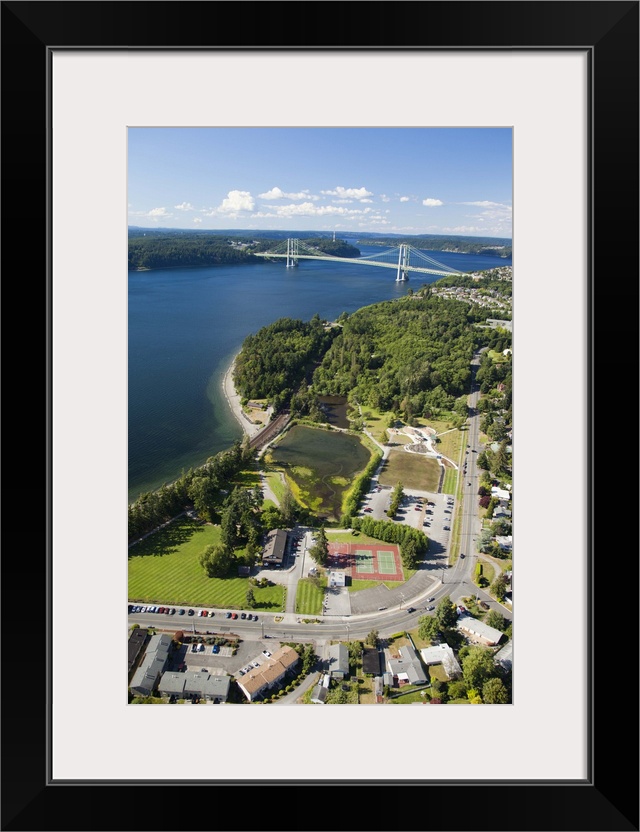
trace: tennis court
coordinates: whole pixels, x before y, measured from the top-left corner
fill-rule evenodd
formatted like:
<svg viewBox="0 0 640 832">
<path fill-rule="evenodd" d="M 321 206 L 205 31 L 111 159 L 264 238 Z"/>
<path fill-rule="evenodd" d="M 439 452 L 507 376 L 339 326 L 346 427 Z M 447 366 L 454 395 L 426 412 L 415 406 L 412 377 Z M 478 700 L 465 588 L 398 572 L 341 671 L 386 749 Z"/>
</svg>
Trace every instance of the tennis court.
<svg viewBox="0 0 640 832">
<path fill-rule="evenodd" d="M 372 574 L 374 573 L 373 553 L 369 550 L 355 550 L 355 571 L 359 573 Z"/>
<path fill-rule="evenodd" d="M 379 544 L 375 545 L 339 543 L 340 544 L 329 544 L 329 557 L 327 565 L 329 569 L 343 569 L 352 579 L 390 581 L 404 581 L 404 575 L 398 546 L 394 545 Z"/>
<path fill-rule="evenodd" d="M 397 571 L 396 560 L 393 552 L 389 551 L 377 551 L 377 571 L 382 574 L 387 575 L 395 575 Z"/>
</svg>

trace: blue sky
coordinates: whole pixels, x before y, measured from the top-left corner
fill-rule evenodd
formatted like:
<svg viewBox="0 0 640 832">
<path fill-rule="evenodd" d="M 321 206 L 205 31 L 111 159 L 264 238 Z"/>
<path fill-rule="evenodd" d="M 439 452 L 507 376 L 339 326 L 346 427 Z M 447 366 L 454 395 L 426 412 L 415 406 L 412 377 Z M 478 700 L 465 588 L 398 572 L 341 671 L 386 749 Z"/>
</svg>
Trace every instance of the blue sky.
<svg viewBox="0 0 640 832">
<path fill-rule="evenodd" d="M 318 128 L 130 128 L 128 134 L 128 225 L 171 228 L 282 230 L 466 235 L 512 238 L 512 130 L 503 128 Z"/>
</svg>

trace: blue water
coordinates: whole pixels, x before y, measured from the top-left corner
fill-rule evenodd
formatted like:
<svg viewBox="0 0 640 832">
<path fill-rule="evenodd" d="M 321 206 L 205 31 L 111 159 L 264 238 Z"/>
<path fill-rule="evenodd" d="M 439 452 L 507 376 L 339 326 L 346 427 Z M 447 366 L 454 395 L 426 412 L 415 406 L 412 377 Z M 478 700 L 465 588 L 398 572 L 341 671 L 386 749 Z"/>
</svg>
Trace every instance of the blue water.
<svg viewBox="0 0 640 832">
<path fill-rule="evenodd" d="M 437 276 L 415 275 L 406 283 L 395 282 L 395 271 L 377 267 L 301 260 L 298 268 L 288 269 L 281 263 L 262 262 L 254 265 L 171 269 L 129 273 L 128 284 L 128 416 L 129 500 L 176 478 L 184 470 L 201 464 L 210 456 L 228 447 L 243 435 L 222 393 L 222 381 L 225 371 L 247 335 L 283 316 L 308 320 L 316 313 L 328 321 L 337 318 L 343 311 L 352 312 L 365 305 L 405 295 L 410 287 L 414 289 L 437 280 Z M 511 264 L 511 260 L 492 256 L 429 252 L 437 261 L 464 272 Z M 378 253 L 385 249 L 357 245 L 363 255 Z"/>
</svg>

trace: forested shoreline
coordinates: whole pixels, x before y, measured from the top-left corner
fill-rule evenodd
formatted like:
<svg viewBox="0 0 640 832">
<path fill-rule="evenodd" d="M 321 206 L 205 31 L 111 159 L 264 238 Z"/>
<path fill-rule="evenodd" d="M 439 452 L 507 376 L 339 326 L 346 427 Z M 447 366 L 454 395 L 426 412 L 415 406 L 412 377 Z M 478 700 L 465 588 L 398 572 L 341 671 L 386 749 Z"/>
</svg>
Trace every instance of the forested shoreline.
<svg viewBox="0 0 640 832">
<path fill-rule="evenodd" d="M 483 323 L 491 314 L 490 307 L 437 296 L 429 285 L 414 294 L 364 307 L 351 314 L 344 313 L 334 322 L 321 321 L 317 315 L 309 322 L 282 318 L 246 338 L 236 361 L 233 383 L 243 399 L 266 399 L 278 410 L 288 406 L 293 416 L 308 416 L 320 420 L 319 396 L 345 396 L 353 404 L 394 411 L 407 420 L 418 417 L 430 418 L 444 411 L 465 411 L 471 371 L 470 364 L 474 351 L 483 346 L 500 349 L 510 345 L 512 339 L 502 331 L 485 327 Z M 451 285 L 454 279 L 446 278 L 442 285 Z"/>
<path fill-rule="evenodd" d="M 244 264 L 262 262 L 262 258 L 255 257 L 253 252 L 266 252 L 282 244 L 283 240 L 275 238 L 253 238 L 185 231 L 146 232 L 133 230 L 129 232 L 128 249 L 128 270 L 147 270 L 161 268 Z M 316 248 L 329 255 L 337 257 L 359 257 L 361 251 L 343 240 L 334 240 L 330 238 L 305 238 L 305 244 Z"/>
</svg>

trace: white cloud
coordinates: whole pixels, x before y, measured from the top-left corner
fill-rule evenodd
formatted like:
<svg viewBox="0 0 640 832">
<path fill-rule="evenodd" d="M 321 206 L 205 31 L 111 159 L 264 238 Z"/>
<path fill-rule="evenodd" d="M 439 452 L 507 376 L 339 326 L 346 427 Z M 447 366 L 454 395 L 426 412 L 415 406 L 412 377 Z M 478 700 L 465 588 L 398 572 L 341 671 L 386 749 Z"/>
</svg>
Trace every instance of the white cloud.
<svg viewBox="0 0 640 832">
<path fill-rule="evenodd" d="M 478 201 L 462 202 L 459 204 L 465 205 L 486 208 L 496 208 L 505 210 L 511 213 L 512 209 L 510 205 L 484 200 L 482 201 Z"/>
<path fill-rule="evenodd" d="M 510 237 L 512 233 L 512 205 L 484 200 L 483 201 L 465 202 L 461 204 L 484 209 L 477 214 L 468 216 L 475 221 L 484 224 L 474 230 L 481 231 L 485 234 L 489 233 L 496 236 Z"/>
<path fill-rule="evenodd" d="M 306 199 L 317 200 L 320 198 L 315 195 L 311 195 L 309 191 L 305 190 L 298 192 L 283 192 L 279 187 L 275 187 L 268 191 L 257 196 L 262 199 L 269 200 L 289 199 L 294 200 Z"/>
<path fill-rule="evenodd" d="M 441 200 L 433 198 L 426 198 L 422 200 L 422 204 L 427 207 L 436 207 L 441 206 L 444 204 Z"/>
<path fill-rule="evenodd" d="M 402 196 L 399 201 L 402 203 L 410 201 L 410 198 L 406 196 Z"/>
<path fill-rule="evenodd" d="M 192 211 L 196 210 L 192 204 L 187 202 L 183 202 L 183 203 L 179 205 L 175 205 L 174 208 L 175 208 L 182 211 Z"/>
<path fill-rule="evenodd" d="M 162 217 L 173 216 L 167 213 L 166 207 L 160 207 L 156 208 L 150 210 L 147 214 L 147 216 L 152 217 Z"/>
<path fill-rule="evenodd" d="M 234 214 L 241 211 L 253 211 L 255 206 L 255 202 L 250 192 L 237 190 L 233 190 L 228 192 L 227 198 L 224 199 L 222 203 L 217 209 L 217 213 Z"/>
<path fill-rule="evenodd" d="M 199 217 L 194 217 L 193 220 L 194 223 L 202 223 L 202 219 Z"/>
<path fill-rule="evenodd" d="M 305 216 L 319 217 L 330 215 L 336 215 L 345 217 L 360 216 L 367 214 L 373 210 L 371 208 L 359 209 L 349 209 L 332 205 L 319 206 L 309 202 L 298 204 L 292 204 L 274 207 L 275 214 L 280 217 Z"/>
<path fill-rule="evenodd" d="M 361 200 L 373 196 L 373 193 L 368 191 L 365 187 L 359 188 L 346 188 L 339 186 L 334 190 L 324 190 L 320 192 L 324 195 L 331 196 L 336 196 L 343 199 L 350 199 Z"/>
<path fill-rule="evenodd" d="M 380 194 L 380 198 L 382 202 L 387 202 L 391 201 L 391 198 L 385 194 Z"/>
</svg>

